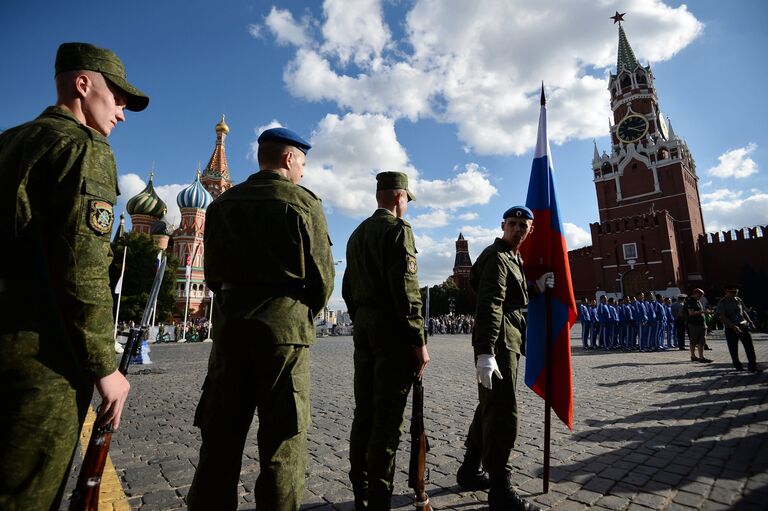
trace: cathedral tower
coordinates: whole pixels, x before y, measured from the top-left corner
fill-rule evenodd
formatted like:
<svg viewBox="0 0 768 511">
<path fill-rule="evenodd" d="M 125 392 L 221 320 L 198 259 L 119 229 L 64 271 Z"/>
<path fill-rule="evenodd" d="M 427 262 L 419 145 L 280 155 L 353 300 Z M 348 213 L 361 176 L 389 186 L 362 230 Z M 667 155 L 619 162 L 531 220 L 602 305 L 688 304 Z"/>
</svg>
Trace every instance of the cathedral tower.
<svg viewBox="0 0 768 511">
<path fill-rule="evenodd" d="M 192 184 L 181 191 L 177 196 L 177 204 L 180 208 L 181 218 L 179 227 L 173 234 L 174 243 L 173 250 L 180 263 L 176 277 L 176 308 L 182 315 L 187 301 L 186 276 L 186 267 L 190 266 L 189 307 L 189 317 L 202 314 L 202 303 L 208 300 L 207 288 L 204 282 L 203 262 L 204 258 L 204 245 L 203 241 L 206 209 L 214 199 L 201 182 L 200 171 L 198 167 L 195 179 Z"/>
<path fill-rule="evenodd" d="M 200 177 L 200 181 L 213 198 L 218 197 L 222 193 L 232 187 L 232 182 L 228 166 L 225 148 L 225 140 L 229 132 L 229 128 L 224 120 L 223 114 L 221 121 L 214 127 L 217 135 L 215 148 L 208 163 Z"/>
</svg>

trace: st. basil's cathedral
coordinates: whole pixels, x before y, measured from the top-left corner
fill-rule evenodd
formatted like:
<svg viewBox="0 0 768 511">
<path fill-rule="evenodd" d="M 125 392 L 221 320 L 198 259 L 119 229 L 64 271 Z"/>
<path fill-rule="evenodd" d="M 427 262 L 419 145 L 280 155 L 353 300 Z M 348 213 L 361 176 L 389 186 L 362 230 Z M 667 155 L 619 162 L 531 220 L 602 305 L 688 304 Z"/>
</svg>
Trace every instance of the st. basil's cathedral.
<svg viewBox="0 0 768 511">
<path fill-rule="evenodd" d="M 178 227 L 174 228 L 166 218 L 167 206 L 155 191 L 153 182 L 154 172 L 151 172 L 146 187 L 139 193 L 128 200 L 126 210 L 131 218 L 133 232 L 150 234 L 162 250 L 170 249 L 179 261 L 176 278 L 176 313 L 182 317 L 186 304 L 186 266 L 191 265 L 189 301 L 189 317 L 203 316 L 209 309 L 210 300 L 208 290 L 205 284 L 203 264 L 204 258 L 204 245 L 203 241 L 206 209 L 214 199 L 233 186 L 225 150 L 225 141 L 229 128 L 222 117 L 221 121 L 215 126 L 216 144 L 208 163 L 202 171 L 198 168 L 194 181 L 188 186 L 178 193 L 176 200 L 180 210 L 181 218 Z M 115 236 L 117 240 L 125 231 L 125 220 L 123 214 Z"/>
</svg>

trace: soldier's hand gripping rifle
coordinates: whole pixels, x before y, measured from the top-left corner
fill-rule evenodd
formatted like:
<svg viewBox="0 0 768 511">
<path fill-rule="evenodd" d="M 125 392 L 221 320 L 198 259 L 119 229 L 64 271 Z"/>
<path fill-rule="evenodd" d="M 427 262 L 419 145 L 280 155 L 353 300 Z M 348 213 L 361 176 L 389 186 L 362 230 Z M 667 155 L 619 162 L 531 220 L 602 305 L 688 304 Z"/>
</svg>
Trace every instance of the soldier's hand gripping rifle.
<svg viewBox="0 0 768 511">
<path fill-rule="evenodd" d="M 412 407 L 412 414 L 410 427 L 411 443 L 408 486 L 415 491 L 415 508 L 425 511 L 432 511 L 428 496 L 425 490 L 426 474 L 426 454 L 429 450 L 428 440 L 425 432 L 423 411 L 424 395 L 424 389 L 420 378 L 415 375 L 413 384 Z"/>
<path fill-rule="evenodd" d="M 100 485 L 111 441 L 113 430 L 111 422 L 101 427 L 95 422 L 75 489 L 72 494 L 69 511 L 98 511 Z M 167 259 L 164 255 L 157 270 L 140 325 L 131 329 L 119 366 L 119 371 L 126 376 L 133 355 L 138 353 L 142 339 L 146 337 L 152 310 L 158 296 L 167 264 Z"/>
</svg>

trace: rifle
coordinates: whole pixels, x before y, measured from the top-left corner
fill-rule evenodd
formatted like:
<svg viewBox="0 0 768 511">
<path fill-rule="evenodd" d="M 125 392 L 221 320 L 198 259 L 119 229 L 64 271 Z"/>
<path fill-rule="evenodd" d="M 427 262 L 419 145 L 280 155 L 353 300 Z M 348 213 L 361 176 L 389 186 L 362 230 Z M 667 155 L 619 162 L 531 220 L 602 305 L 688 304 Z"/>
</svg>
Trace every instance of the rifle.
<svg viewBox="0 0 768 511">
<path fill-rule="evenodd" d="M 94 423 L 88 446 L 85 454 L 75 490 L 73 491 L 69 507 L 70 511 L 98 511 L 100 485 L 111 441 L 113 430 L 111 422 L 104 426 L 98 426 Z M 140 325 L 131 329 L 119 366 L 119 371 L 126 376 L 133 355 L 138 353 L 142 340 L 147 332 L 152 310 L 158 296 L 168 258 L 164 256 L 157 270 Z"/>
<path fill-rule="evenodd" d="M 416 495 L 414 504 L 416 508 L 425 511 L 432 511 L 428 496 L 425 490 L 425 483 L 428 478 L 425 474 L 426 470 L 426 454 L 430 449 L 424 426 L 423 406 L 424 400 L 424 390 L 422 382 L 418 376 L 414 376 L 412 404 L 412 414 L 410 427 L 411 441 L 411 448 L 409 466 L 409 475 L 408 486 L 414 490 Z"/>
</svg>

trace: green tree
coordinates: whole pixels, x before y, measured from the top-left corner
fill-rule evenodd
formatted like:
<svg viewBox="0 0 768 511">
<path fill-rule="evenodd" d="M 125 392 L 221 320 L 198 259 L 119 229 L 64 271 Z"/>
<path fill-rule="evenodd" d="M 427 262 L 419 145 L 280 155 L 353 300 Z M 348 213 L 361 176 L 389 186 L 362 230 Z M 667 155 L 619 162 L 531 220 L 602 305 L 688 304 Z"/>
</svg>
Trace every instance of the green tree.
<svg viewBox="0 0 768 511">
<path fill-rule="evenodd" d="M 468 292 L 457 287 L 452 277 L 448 277 L 443 283 L 430 287 L 430 313 L 433 317 L 450 313 L 451 305 L 453 303 L 453 312 L 456 314 L 469 314 L 473 313 Z M 426 287 L 422 287 L 421 292 L 422 302 L 426 304 Z"/>
<path fill-rule="evenodd" d="M 114 258 L 110 268 L 110 280 L 113 291 L 121 272 L 124 247 L 127 248 L 125 273 L 123 279 L 119 321 L 140 321 L 147 302 L 157 267 L 157 256 L 159 248 L 150 234 L 130 232 L 112 244 Z M 175 278 L 178 265 L 178 260 L 173 254 L 166 252 L 168 258 L 166 270 L 158 297 L 156 319 L 160 321 L 167 321 L 171 319 L 175 300 Z M 115 308 L 118 303 L 115 296 Z"/>
</svg>

